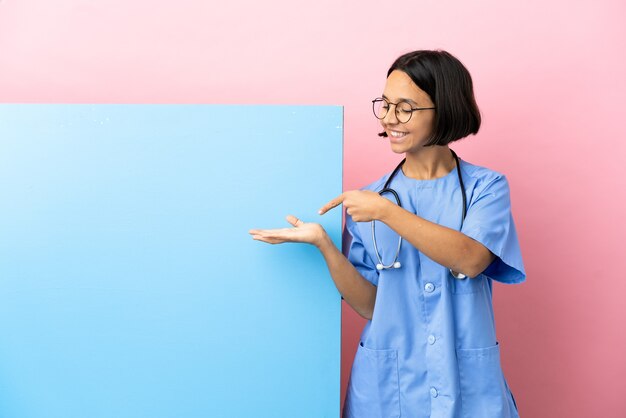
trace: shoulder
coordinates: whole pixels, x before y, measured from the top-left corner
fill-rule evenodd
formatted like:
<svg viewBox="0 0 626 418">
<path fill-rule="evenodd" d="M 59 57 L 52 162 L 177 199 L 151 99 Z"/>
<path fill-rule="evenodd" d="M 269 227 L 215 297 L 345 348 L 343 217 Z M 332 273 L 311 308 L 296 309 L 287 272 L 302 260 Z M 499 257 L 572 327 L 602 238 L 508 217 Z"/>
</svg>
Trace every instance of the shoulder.
<svg viewBox="0 0 626 418">
<path fill-rule="evenodd" d="M 503 187 L 508 189 L 508 183 L 505 175 L 491 169 L 473 164 L 463 160 L 461 160 L 461 170 L 466 187 L 470 185 L 478 192 L 494 187 Z"/>
</svg>

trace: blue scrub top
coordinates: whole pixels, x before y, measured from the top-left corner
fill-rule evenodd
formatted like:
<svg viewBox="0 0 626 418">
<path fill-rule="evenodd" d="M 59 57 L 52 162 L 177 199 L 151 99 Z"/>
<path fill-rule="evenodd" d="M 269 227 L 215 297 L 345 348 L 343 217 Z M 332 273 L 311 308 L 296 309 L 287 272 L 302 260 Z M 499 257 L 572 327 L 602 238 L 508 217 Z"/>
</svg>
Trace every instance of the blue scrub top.
<svg viewBox="0 0 626 418">
<path fill-rule="evenodd" d="M 468 201 L 468 212 L 461 231 L 486 246 L 497 258 L 479 277 L 460 280 L 454 278 L 447 268 L 426 257 L 404 239 L 399 257 L 402 268 L 377 271 L 370 222 L 355 223 L 348 214 L 346 218 L 349 259 L 361 274 L 378 288 L 372 320 L 364 328 L 354 361 L 344 409 L 344 418 L 423 418 L 427 417 L 500 418 L 519 417 L 515 402 L 504 378 L 500 364 L 500 349 L 496 337 L 492 299 L 492 280 L 518 284 L 526 279 L 511 209 L 508 183 L 504 175 L 461 161 L 460 166 Z M 456 230 L 460 228 L 462 215 L 462 193 L 455 168 L 444 177 L 430 180 L 417 180 L 406 177 L 400 169 L 389 186 L 396 190 L 405 209 L 425 219 Z M 392 263 L 397 248 L 398 234 L 382 223 L 376 222 L 376 239 L 383 264 Z M 364 189 L 376 191 L 381 190 L 389 174 Z"/>
</svg>

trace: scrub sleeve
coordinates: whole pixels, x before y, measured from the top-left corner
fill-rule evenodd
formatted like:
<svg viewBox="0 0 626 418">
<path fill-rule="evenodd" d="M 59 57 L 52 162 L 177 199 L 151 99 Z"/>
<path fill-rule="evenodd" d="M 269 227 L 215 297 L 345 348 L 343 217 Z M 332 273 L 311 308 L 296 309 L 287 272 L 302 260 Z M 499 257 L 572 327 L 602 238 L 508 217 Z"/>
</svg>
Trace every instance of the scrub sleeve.
<svg viewBox="0 0 626 418">
<path fill-rule="evenodd" d="M 366 250 L 360 235 L 360 233 L 356 224 L 352 219 L 350 215 L 346 214 L 346 226 L 343 233 L 343 247 L 345 252 L 344 254 L 363 277 L 375 286 L 378 285 L 379 274 L 374 262 Z"/>
<path fill-rule="evenodd" d="M 492 263 L 482 274 L 492 279 L 505 283 L 519 283 L 525 281 L 525 274 L 517 235 L 512 217 L 509 185 L 504 175 L 498 175 L 482 189 L 477 199 L 471 202 L 461 232 L 482 244 L 497 257 Z"/>
</svg>

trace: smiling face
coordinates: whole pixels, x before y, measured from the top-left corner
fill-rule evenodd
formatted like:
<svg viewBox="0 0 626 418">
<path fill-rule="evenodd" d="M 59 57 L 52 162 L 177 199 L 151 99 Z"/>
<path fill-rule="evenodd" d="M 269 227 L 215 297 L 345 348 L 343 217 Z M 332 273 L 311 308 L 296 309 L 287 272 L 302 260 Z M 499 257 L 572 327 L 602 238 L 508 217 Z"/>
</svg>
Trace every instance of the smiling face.
<svg viewBox="0 0 626 418">
<path fill-rule="evenodd" d="M 415 110 L 407 123 L 400 123 L 396 117 L 395 106 L 391 105 L 387 114 L 380 122 L 389 140 L 393 153 L 418 153 L 428 141 L 432 133 L 435 116 L 435 110 Z M 413 108 L 420 107 L 434 107 L 434 104 L 428 94 L 419 88 L 406 73 L 395 69 L 388 77 L 385 85 L 383 97 L 392 103 L 408 102 Z"/>
</svg>

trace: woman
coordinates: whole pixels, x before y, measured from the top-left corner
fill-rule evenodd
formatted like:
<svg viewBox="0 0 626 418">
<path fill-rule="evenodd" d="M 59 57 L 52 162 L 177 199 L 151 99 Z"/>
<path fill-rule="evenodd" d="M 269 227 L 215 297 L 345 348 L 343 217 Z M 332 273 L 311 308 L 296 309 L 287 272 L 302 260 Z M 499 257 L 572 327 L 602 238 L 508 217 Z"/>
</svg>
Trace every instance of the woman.
<svg viewBox="0 0 626 418">
<path fill-rule="evenodd" d="M 474 97 L 471 76 L 461 62 L 445 51 L 415 51 L 399 57 L 389 69 L 383 95 L 373 101 L 375 113 L 393 152 L 405 155 L 405 160 L 391 173 L 361 190 L 346 192 L 322 207 L 320 215 L 342 203 L 346 211 L 346 227 L 350 240 L 347 259 L 333 244 L 321 226 L 287 216 L 292 228 L 250 231 L 254 239 L 270 243 L 300 242 L 313 244 L 321 251 L 337 288 L 345 300 L 362 316 L 368 320 L 355 357 L 344 409 L 345 418 L 386 417 L 444 417 L 499 418 L 518 416 L 515 402 L 501 371 L 499 348 L 496 338 L 492 302 L 492 280 L 518 284 L 526 279 L 510 207 L 509 188 L 504 175 L 459 159 L 447 144 L 478 132 L 481 120 Z"/>
</svg>

